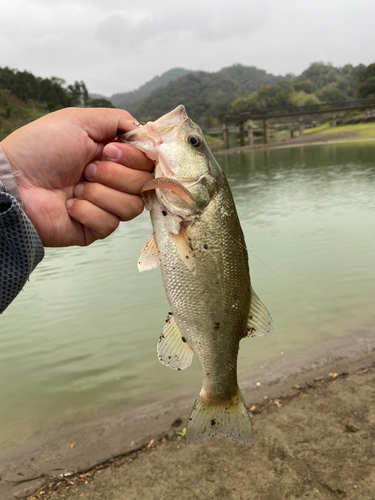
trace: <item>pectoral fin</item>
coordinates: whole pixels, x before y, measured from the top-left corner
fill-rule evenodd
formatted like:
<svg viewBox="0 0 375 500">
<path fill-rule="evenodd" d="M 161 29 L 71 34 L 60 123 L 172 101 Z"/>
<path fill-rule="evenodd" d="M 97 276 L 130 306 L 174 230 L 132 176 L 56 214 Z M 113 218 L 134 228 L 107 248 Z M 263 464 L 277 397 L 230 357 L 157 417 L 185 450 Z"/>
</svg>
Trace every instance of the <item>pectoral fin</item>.
<svg viewBox="0 0 375 500">
<path fill-rule="evenodd" d="M 264 305 L 260 300 L 252 288 L 251 290 L 251 300 L 250 313 L 248 318 L 247 327 L 247 331 L 245 336 L 251 337 L 252 336 L 265 336 L 272 330 L 273 326 L 273 321 L 268 311 Z"/>
<path fill-rule="evenodd" d="M 142 249 L 138 262 L 138 266 L 139 272 L 150 270 L 156 268 L 160 265 L 159 252 L 157 244 L 155 239 L 155 235 L 153 233 Z"/>
<path fill-rule="evenodd" d="M 174 243 L 178 253 L 183 263 L 194 273 L 196 269 L 196 263 L 194 254 L 190 244 L 189 246 L 189 237 L 185 228 L 183 226 L 178 234 L 170 234 L 171 237 Z"/>
<path fill-rule="evenodd" d="M 186 340 L 182 335 L 178 326 L 172 314 L 169 314 L 166 325 L 165 326 L 157 344 L 157 351 L 160 362 L 165 365 L 175 370 L 181 370 L 187 368 L 191 364 L 194 352 L 193 351 L 186 342 Z"/>
</svg>

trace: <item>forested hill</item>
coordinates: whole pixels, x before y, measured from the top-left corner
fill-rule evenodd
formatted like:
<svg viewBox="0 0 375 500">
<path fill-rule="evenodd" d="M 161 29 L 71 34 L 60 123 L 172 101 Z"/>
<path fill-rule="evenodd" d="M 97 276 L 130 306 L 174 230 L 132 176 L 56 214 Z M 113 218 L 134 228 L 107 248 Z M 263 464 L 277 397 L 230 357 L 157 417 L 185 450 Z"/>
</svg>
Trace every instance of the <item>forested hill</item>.
<svg viewBox="0 0 375 500">
<path fill-rule="evenodd" d="M 315 62 L 298 76 L 291 76 L 275 85 L 265 86 L 251 95 L 241 96 L 232 103 L 230 112 L 243 112 L 255 109 L 295 106 L 301 106 L 346 100 L 370 96 L 369 87 L 359 86 L 361 81 L 366 82 L 372 74 L 371 69 L 366 72 L 363 64 L 356 66 L 349 64 L 342 67 L 335 67 L 331 64 Z"/>
<path fill-rule="evenodd" d="M 131 112 L 139 119 L 143 121 L 156 118 L 171 110 L 181 103 L 185 105 L 192 119 L 207 116 L 217 116 L 228 111 L 231 104 L 237 97 L 253 93 L 263 86 L 275 84 L 284 77 L 269 74 L 263 70 L 237 64 L 214 73 L 210 73 L 202 71 L 193 71 L 157 89 L 148 97 L 144 99 L 136 106 L 130 108 Z"/>
<path fill-rule="evenodd" d="M 46 78 L 37 77 L 26 71 L 21 72 L 17 70 L 6 67 L 0 69 L 0 140 L 17 128 L 51 111 L 71 106 L 102 107 L 114 107 L 107 99 L 94 99 L 90 97 L 83 81 L 77 82 L 68 86 L 64 80 L 56 77 Z"/>
<path fill-rule="evenodd" d="M 117 107 L 129 110 L 130 108 L 134 108 L 135 104 L 142 99 L 147 97 L 155 90 L 166 85 L 170 82 L 175 80 L 191 72 L 190 71 L 182 68 L 174 68 L 158 76 L 156 76 L 151 80 L 147 82 L 134 91 L 123 93 L 118 93 L 111 96 L 110 101 Z"/>
<path fill-rule="evenodd" d="M 46 107 L 48 111 L 53 111 L 64 107 L 85 105 L 92 107 L 104 106 L 113 107 L 110 102 L 102 99 L 95 100 L 90 98 L 84 82 L 80 82 L 76 81 L 73 85 L 67 85 L 63 79 L 55 77 L 49 78 L 45 78 L 37 77 L 26 71 L 21 72 L 17 70 L 6 67 L 0 69 L 0 90 L 6 89 L 17 98 L 26 104 L 32 101 Z"/>
</svg>

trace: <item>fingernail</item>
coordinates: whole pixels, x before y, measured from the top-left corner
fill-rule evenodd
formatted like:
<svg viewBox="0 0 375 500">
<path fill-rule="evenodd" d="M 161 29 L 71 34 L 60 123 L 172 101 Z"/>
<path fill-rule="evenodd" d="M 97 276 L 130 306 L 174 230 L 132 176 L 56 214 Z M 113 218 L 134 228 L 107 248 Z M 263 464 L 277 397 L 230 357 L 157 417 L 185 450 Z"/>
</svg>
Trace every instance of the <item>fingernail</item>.
<svg viewBox="0 0 375 500">
<path fill-rule="evenodd" d="M 79 198 L 83 195 L 82 194 L 85 184 L 83 183 L 81 183 L 76 185 L 73 192 L 75 197 L 78 198 Z"/>
<path fill-rule="evenodd" d="M 75 199 L 70 199 L 66 201 L 66 206 L 69 211 L 72 207 L 75 201 Z"/>
<path fill-rule="evenodd" d="M 97 169 L 97 165 L 95 163 L 91 163 L 87 165 L 84 172 L 85 178 L 88 180 L 93 180 L 95 177 Z"/>
<path fill-rule="evenodd" d="M 115 160 L 119 159 L 122 153 L 120 149 L 114 145 L 113 144 L 109 144 L 107 145 L 106 145 L 103 151 L 104 156 L 109 160 Z"/>
</svg>

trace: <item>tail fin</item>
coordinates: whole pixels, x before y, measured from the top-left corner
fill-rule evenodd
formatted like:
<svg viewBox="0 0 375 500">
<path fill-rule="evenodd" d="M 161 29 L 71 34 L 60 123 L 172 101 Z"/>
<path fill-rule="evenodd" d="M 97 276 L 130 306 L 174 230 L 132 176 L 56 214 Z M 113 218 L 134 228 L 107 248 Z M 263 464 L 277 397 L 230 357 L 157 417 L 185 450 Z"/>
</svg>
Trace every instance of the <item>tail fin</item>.
<svg viewBox="0 0 375 500">
<path fill-rule="evenodd" d="M 187 427 L 186 434 L 187 441 L 192 444 L 198 444 L 212 437 L 217 434 L 230 438 L 244 444 L 254 444 L 254 432 L 252 426 L 242 395 L 239 390 L 237 396 L 226 402 L 222 402 L 218 403 L 208 402 L 202 393 L 202 391 L 196 400 L 191 413 Z"/>
</svg>

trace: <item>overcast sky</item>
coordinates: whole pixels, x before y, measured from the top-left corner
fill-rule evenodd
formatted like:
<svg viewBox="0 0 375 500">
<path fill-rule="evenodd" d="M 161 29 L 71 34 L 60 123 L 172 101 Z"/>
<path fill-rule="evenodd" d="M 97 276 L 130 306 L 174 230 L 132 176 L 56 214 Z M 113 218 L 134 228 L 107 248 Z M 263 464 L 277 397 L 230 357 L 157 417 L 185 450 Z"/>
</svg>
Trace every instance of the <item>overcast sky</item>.
<svg viewBox="0 0 375 500">
<path fill-rule="evenodd" d="M 187 2 L 176 0 L 58 0 L 0 0 L 0 65 L 32 72 L 36 76 L 48 77 L 55 76 L 65 79 L 68 84 L 80 79 L 85 82 L 89 91 L 109 96 L 114 93 L 132 90 L 156 76 L 176 66 L 194 70 L 215 71 L 235 63 L 255 66 L 275 74 L 300 73 L 315 61 L 332 62 L 335 66 L 375 63 L 375 0 L 191 0 Z"/>
</svg>

